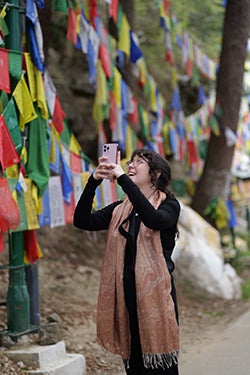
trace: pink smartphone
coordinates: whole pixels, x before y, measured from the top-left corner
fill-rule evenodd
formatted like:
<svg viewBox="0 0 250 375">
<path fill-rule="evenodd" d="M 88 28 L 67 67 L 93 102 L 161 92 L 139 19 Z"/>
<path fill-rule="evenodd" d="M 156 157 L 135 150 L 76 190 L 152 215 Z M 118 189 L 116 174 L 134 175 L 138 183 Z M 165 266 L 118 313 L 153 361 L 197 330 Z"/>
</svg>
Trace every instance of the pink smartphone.
<svg viewBox="0 0 250 375">
<path fill-rule="evenodd" d="M 116 143 L 108 143 L 103 145 L 103 149 L 102 152 L 103 156 L 107 157 L 107 162 L 110 163 L 117 163 L 118 149 L 118 144 Z"/>
</svg>

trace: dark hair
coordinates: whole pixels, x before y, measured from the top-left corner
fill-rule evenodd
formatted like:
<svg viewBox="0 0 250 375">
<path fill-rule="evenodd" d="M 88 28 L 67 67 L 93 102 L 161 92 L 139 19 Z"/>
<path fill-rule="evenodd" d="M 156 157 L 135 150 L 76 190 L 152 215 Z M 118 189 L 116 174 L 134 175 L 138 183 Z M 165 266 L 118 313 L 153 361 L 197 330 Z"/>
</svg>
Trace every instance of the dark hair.
<svg viewBox="0 0 250 375">
<path fill-rule="evenodd" d="M 136 156 L 143 158 L 148 163 L 149 167 L 149 173 L 151 177 L 151 181 L 153 186 L 157 189 L 161 191 L 166 193 L 167 197 L 175 197 L 168 187 L 171 181 L 171 170 L 169 162 L 158 154 L 157 152 L 143 148 L 139 148 L 134 150 L 131 156 L 131 162 L 134 158 Z M 159 171 L 160 175 L 158 176 Z"/>
</svg>

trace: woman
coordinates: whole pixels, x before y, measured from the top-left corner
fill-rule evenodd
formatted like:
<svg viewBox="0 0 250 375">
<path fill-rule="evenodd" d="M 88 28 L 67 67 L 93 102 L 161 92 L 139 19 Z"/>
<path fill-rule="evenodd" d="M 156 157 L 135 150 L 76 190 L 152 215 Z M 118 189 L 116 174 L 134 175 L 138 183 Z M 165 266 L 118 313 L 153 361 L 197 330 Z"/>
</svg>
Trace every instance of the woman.
<svg viewBox="0 0 250 375">
<path fill-rule="evenodd" d="M 97 341 L 109 351 L 122 357 L 127 374 L 139 375 L 144 374 L 178 374 L 178 359 L 179 341 L 178 318 L 176 295 L 172 275 L 174 264 L 171 257 L 175 244 L 175 240 L 178 233 L 177 226 L 180 210 L 180 206 L 174 195 L 167 187 L 171 179 L 171 170 L 168 162 L 155 152 L 145 149 L 137 149 L 132 154 L 131 160 L 127 164 L 128 170 L 127 175 L 119 164 L 109 164 L 103 156 L 99 158 L 99 163 L 93 174 L 89 179 L 75 210 L 74 219 L 74 226 L 86 230 L 101 230 L 108 229 L 106 249 L 104 257 L 98 301 L 97 314 Z M 103 179 L 116 180 L 126 194 L 126 198 L 122 201 L 115 202 L 96 212 L 92 212 L 92 205 L 96 189 Z"/>
</svg>

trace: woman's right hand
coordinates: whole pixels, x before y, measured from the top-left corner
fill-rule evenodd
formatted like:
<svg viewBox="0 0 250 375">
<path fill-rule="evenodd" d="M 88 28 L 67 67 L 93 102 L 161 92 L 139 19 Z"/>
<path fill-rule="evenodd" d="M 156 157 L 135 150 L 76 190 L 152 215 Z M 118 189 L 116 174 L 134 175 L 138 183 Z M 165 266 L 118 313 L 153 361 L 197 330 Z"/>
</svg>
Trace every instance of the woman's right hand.
<svg viewBox="0 0 250 375">
<path fill-rule="evenodd" d="M 98 160 L 98 165 L 93 174 L 94 179 L 97 180 L 106 179 L 110 179 L 110 173 L 112 169 L 112 167 L 110 163 L 107 163 L 107 157 L 103 156 L 101 156 Z"/>
</svg>

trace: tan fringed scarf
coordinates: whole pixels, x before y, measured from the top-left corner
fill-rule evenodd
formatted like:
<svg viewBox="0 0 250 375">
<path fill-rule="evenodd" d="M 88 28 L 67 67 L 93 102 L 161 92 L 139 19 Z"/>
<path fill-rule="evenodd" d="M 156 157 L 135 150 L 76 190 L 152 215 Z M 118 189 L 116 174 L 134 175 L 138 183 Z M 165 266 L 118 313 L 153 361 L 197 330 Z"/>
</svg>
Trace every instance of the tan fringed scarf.
<svg viewBox="0 0 250 375">
<path fill-rule="evenodd" d="M 163 254 L 159 231 L 150 230 L 141 222 L 137 242 L 137 251 L 135 269 L 137 304 L 138 318 L 140 335 L 144 364 L 145 368 L 169 367 L 178 362 L 179 340 L 179 330 L 176 318 L 173 300 L 170 294 L 171 290 L 171 280 Z M 125 303 L 123 280 L 124 261 L 126 240 L 118 231 L 119 226 L 129 215 L 133 207 L 127 197 L 123 202 L 115 208 L 109 228 L 99 291 L 97 314 L 97 340 L 99 344 L 112 353 L 120 355 L 125 363 L 129 364 L 130 350 L 130 336 L 128 312 Z M 156 209 L 166 197 L 164 193 L 157 191 L 151 196 L 150 201 Z M 123 228 L 128 231 L 129 222 Z"/>
</svg>

